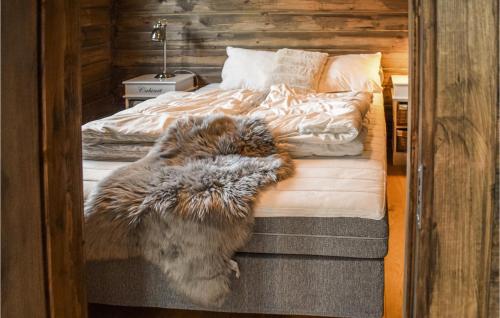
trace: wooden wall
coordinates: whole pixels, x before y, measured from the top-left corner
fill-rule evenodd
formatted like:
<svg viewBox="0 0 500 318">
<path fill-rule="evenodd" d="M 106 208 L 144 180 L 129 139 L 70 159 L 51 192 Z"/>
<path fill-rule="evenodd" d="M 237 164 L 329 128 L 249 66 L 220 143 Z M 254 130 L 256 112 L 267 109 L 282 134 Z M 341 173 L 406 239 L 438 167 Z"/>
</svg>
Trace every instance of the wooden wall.
<svg viewBox="0 0 500 318">
<path fill-rule="evenodd" d="M 111 16 L 112 3 L 111 0 L 81 0 L 80 16 L 81 22 L 81 52 L 82 74 L 82 121 L 85 122 L 104 116 L 118 110 L 114 106 L 113 97 L 111 93 L 111 65 L 112 61 L 111 40 L 112 29 Z"/>
<path fill-rule="evenodd" d="M 229 0 L 225 1 L 213 0 L 179 0 L 175 1 L 143 0 L 121 0 L 116 2 L 114 12 L 116 16 L 113 64 L 113 87 L 117 98 L 122 94 L 121 81 L 140 74 L 155 73 L 159 70 L 162 60 L 162 44 L 150 41 L 150 34 L 153 23 L 160 18 L 167 18 L 170 22 L 168 36 L 168 64 L 171 69 L 187 68 L 199 74 L 204 82 L 219 82 L 221 68 L 226 57 L 224 47 L 229 46 L 273 50 L 285 47 L 323 51 L 333 54 L 383 52 L 382 64 L 387 78 L 392 74 L 407 74 L 408 50 L 408 13 L 407 0 L 355 0 L 335 1 L 313 0 Z"/>
</svg>

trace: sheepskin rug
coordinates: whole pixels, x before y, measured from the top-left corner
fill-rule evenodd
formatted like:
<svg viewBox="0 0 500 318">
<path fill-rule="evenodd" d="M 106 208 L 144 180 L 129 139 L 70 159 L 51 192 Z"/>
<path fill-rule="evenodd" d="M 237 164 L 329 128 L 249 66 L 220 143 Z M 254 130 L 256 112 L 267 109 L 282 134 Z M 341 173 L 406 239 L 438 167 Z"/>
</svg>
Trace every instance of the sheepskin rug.
<svg viewBox="0 0 500 318">
<path fill-rule="evenodd" d="M 235 252 L 245 244 L 251 235 L 253 223 L 253 207 L 260 192 L 267 187 L 291 176 L 293 172 L 293 163 L 284 146 L 274 138 L 263 120 L 254 118 L 219 116 L 183 118 L 172 124 L 145 158 L 118 169 L 99 183 L 89 196 L 85 204 L 85 245 L 87 260 L 124 259 L 134 257 L 143 257 L 161 268 L 175 289 L 196 303 L 207 306 L 220 306 L 230 291 L 231 275 L 239 276 L 238 264 L 231 259 Z"/>
</svg>

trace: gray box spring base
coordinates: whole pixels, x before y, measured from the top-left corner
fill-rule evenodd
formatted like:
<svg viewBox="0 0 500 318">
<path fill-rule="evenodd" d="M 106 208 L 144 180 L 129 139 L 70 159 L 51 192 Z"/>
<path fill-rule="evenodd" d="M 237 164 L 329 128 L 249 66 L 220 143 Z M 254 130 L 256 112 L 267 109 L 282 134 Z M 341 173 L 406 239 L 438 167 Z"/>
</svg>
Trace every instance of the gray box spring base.
<svg viewBox="0 0 500 318">
<path fill-rule="evenodd" d="M 371 220 L 355 218 L 267 218 L 256 222 L 254 237 L 236 258 L 240 267 L 241 277 L 232 281 L 232 295 L 221 308 L 205 308 L 191 304 L 169 288 L 169 282 L 158 268 L 139 258 L 127 260 L 113 260 L 89 263 L 87 267 L 88 302 L 112 305 L 233 312 L 323 316 L 328 317 L 382 317 L 384 305 L 384 257 L 387 251 L 387 220 Z"/>
<path fill-rule="evenodd" d="M 336 257 L 288 255 L 253 254 L 243 253 L 237 255 L 236 259 L 243 274 L 232 282 L 232 295 L 221 308 L 208 308 L 196 306 L 185 300 L 171 289 L 163 274 L 157 267 L 139 259 L 123 261 L 114 261 L 96 262 L 89 265 L 87 273 L 88 302 L 113 305 L 218 311 L 244 313 L 287 314 L 333 317 L 383 317 L 384 259 L 355 259 Z"/>
</svg>

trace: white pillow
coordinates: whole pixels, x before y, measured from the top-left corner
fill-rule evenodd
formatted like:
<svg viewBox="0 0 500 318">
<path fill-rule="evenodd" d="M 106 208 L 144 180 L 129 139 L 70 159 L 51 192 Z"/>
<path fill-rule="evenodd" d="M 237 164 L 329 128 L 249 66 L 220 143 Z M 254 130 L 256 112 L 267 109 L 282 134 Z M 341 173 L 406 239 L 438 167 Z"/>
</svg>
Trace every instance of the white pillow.
<svg viewBox="0 0 500 318">
<path fill-rule="evenodd" d="M 255 90 L 264 91 L 269 88 L 269 77 L 274 64 L 274 60 L 275 52 L 253 50 L 238 48 L 228 47 L 226 49 L 228 57 L 224 64 L 222 71 L 222 83 L 220 84 L 220 88 L 225 90 L 232 89 L 238 89 L 243 88 Z"/>
<path fill-rule="evenodd" d="M 318 92 L 335 92 L 350 91 L 373 92 L 382 92 L 382 85 L 379 73 L 382 53 L 372 54 L 352 54 L 329 57 L 322 74 L 319 85 Z"/>
<path fill-rule="evenodd" d="M 285 84 L 290 87 L 294 88 L 298 87 L 308 89 L 317 90 L 323 67 L 327 61 L 328 55 L 327 53 L 314 52 L 290 49 L 281 49 L 276 52 L 275 59 L 275 63 L 270 80 L 272 85 Z"/>
</svg>

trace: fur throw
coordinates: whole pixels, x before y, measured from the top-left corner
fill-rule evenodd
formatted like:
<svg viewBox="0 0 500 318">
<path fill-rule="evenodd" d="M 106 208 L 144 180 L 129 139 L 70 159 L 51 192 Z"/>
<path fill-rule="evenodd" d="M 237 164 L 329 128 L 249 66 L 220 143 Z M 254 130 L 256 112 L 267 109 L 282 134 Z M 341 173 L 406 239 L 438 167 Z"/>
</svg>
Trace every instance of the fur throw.
<svg viewBox="0 0 500 318">
<path fill-rule="evenodd" d="M 221 305 L 229 291 L 232 273 L 239 275 L 238 266 L 231 258 L 250 238 L 253 222 L 253 207 L 259 192 L 266 187 L 292 175 L 293 163 L 283 146 L 276 141 L 263 121 L 255 118 L 236 118 L 224 116 L 189 117 L 175 121 L 157 142 L 147 156 L 140 160 L 118 169 L 100 182 L 89 196 L 85 204 L 85 239 L 87 260 L 122 259 L 140 256 L 159 266 L 168 277 L 174 288 L 195 302 L 204 305 Z"/>
</svg>

